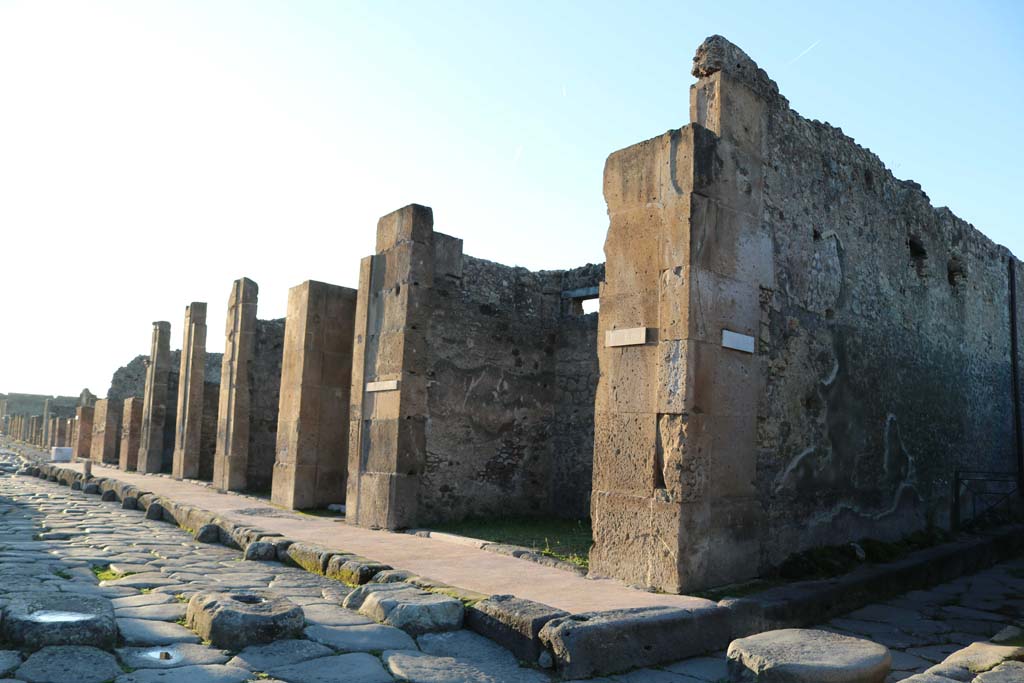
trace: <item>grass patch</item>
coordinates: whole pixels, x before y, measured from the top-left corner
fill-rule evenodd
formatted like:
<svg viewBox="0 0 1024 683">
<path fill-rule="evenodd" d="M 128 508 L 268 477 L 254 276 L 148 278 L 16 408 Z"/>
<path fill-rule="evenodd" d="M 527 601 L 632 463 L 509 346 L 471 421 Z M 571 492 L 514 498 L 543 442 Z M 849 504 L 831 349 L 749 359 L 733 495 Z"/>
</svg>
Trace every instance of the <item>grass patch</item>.
<svg viewBox="0 0 1024 683">
<path fill-rule="evenodd" d="M 572 520 L 524 517 L 508 517 L 497 519 L 470 519 L 433 526 L 430 530 L 466 536 L 487 541 L 527 547 L 541 554 L 571 563 L 588 569 L 588 555 L 592 542 L 592 529 L 590 520 Z"/>
<path fill-rule="evenodd" d="M 98 581 L 106 581 L 119 579 L 122 575 L 115 572 L 110 569 L 110 565 L 92 565 L 91 569 Z"/>
</svg>

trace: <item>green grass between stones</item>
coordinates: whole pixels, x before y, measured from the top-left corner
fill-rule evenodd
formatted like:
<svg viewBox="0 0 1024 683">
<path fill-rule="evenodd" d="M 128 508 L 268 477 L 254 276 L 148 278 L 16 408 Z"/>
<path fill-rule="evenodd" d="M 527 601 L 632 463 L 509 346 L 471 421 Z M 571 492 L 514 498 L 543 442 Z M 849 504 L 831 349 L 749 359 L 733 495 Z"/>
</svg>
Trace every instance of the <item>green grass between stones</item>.
<svg viewBox="0 0 1024 683">
<path fill-rule="evenodd" d="M 571 563 L 588 569 L 588 555 L 592 542 L 592 529 L 590 520 L 570 520 L 545 518 L 508 517 L 499 519 L 471 519 L 432 526 L 429 530 L 455 534 L 491 542 L 527 547 L 541 554 Z"/>
</svg>

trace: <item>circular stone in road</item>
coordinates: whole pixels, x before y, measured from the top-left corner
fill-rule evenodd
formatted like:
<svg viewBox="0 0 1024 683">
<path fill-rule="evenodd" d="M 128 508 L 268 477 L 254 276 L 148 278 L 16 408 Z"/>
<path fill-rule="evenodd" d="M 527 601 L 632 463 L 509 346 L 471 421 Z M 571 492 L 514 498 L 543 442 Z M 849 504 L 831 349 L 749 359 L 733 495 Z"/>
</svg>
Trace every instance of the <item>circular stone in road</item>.
<svg viewBox="0 0 1024 683">
<path fill-rule="evenodd" d="M 737 683 L 883 683 L 890 670 L 891 658 L 886 647 L 870 641 L 818 630 L 800 629 L 784 629 L 762 633 L 733 641 L 728 648 L 728 662 L 729 682 Z"/>
<path fill-rule="evenodd" d="M 31 649 L 35 649 L 50 645 L 88 645 L 106 649 L 114 646 L 117 633 L 112 605 L 109 600 L 101 597 L 62 592 L 33 592 L 17 595 L 12 598 L 3 611 L 2 633 L 7 641 Z"/>
<path fill-rule="evenodd" d="M 302 608 L 286 598 L 263 592 L 199 592 L 190 599 L 187 610 L 186 625 L 196 633 L 217 647 L 237 651 L 251 645 L 299 637 L 305 622 Z"/>
</svg>

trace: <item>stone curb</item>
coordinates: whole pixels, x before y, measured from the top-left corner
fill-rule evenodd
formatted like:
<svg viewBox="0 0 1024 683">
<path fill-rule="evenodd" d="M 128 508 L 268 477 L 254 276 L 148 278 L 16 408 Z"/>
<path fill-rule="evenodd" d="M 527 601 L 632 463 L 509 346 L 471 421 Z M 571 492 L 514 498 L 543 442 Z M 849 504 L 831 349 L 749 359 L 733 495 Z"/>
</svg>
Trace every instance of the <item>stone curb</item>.
<svg viewBox="0 0 1024 683">
<path fill-rule="evenodd" d="M 546 566 L 574 573 L 584 577 L 588 576 L 588 571 L 578 565 L 542 554 L 531 548 L 488 541 L 445 532 L 440 532 L 423 529 L 412 529 L 405 532 L 412 535 L 464 545 L 537 563 Z"/>
<path fill-rule="evenodd" d="M 149 517 L 173 523 L 191 532 L 201 542 L 216 541 L 244 552 L 256 543 L 274 546 L 276 560 L 357 585 L 369 582 L 403 582 L 460 599 L 466 606 L 466 626 L 506 647 L 525 660 L 544 666 L 556 666 L 563 678 L 584 678 L 662 664 L 723 649 L 733 640 L 767 630 L 810 626 L 870 603 L 973 573 L 1024 551 L 1024 525 L 1009 526 L 917 552 L 892 563 L 862 567 L 835 579 L 797 582 L 741 598 L 724 598 L 716 606 L 697 608 L 651 607 L 567 615 L 545 605 L 508 596 L 488 596 L 431 580 L 352 554 L 305 542 L 297 542 L 259 528 L 222 519 L 212 513 L 148 493 L 111 478 L 94 476 L 87 480 L 81 473 L 51 464 L 31 464 L 18 472 L 67 485 L 89 486 L 98 495 L 111 490 L 126 508 L 133 503 Z"/>
</svg>

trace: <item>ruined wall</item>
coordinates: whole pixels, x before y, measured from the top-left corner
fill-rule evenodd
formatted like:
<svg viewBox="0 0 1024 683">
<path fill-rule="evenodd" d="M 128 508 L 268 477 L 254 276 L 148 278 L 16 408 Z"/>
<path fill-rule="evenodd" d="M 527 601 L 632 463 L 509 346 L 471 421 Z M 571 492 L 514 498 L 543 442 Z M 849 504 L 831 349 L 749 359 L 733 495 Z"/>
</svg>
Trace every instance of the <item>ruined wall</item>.
<svg viewBox="0 0 1024 683">
<path fill-rule="evenodd" d="M 52 415 L 58 415 L 62 417 L 73 416 L 78 403 L 78 397 L 64 396 L 52 396 L 17 393 L 9 393 L 6 399 L 7 403 L 6 414 L 13 415 L 17 414 L 28 415 L 43 415 L 46 400 L 50 401 Z"/>
<path fill-rule="evenodd" d="M 591 452 L 596 316 L 579 317 L 579 302 L 564 295 L 566 286 L 594 289 L 604 270 L 598 265 L 570 271 L 532 272 L 462 255 L 462 241 L 433 231 L 432 211 L 413 204 L 380 219 L 376 255 L 363 261 L 356 314 L 347 502 L 352 522 L 362 525 L 399 528 L 475 516 L 586 514 Z M 576 448 L 558 448 L 571 441 Z M 559 403 L 568 397 L 573 405 Z"/>
<path fill-rule="evenodd" d="M 425 465 L 420 485 L 420 523 L 483 516 L 554 514 L 584 517 L 588 515 L 592 448 L 593 395 L 596 384 L 596 315 L 575 316 L 564 298 L 563 271 L 533 272 L 463 255 L 460 278 L 435 276 L 427 345 L 428 411 L 430 424 Z M 594 285 L 604 273 L 599 269 L 591 273 Z"/>
<path fill-rule="evenodd" d="M 113 373 L 110 386 L 106 396 L 109 400 L 122 401 L 130 397 L 142 397 L 145 391 L 146 369 L 145 363 L 148 356 L 144 355 L 139 355 Z M 214 353 L 207 351 L 205 355 L 205 381 L 219 384 L 222 360 L 222 353 Z M 172 371 L 177 372 L 180 365 L 180 350 L 171 350 L 170 365 Z"/>
<path fill-rule="evenodd" d="M 596 401 L 592 571 L 674 592 L 751 579 L 801 549 L 869 537 L 893 539 L 930 524 L 948 525 L 953 472 L 958 465 L 1005 472 L 1016 469 L 1008 271 L 1013 257 L 946 209 L 934 209 L 916 184 L 895 179 L 877 158 L 829 125 L 804 119 L 791 110 L 774 83 L 740 49 L 715 36 L 698 48 L 691 92 L 691 125 L 612 154 L 606 165 L 604 190 L 611 220 L 606 244 L 607 278 L 601 292 L 600 381 Z"/>
<path fill-rule="evenodd" d="M 803 119 L 778 95 L 767 98 L 762 217 L 772 225 L 775 288 L 762 294 L 759 343 L 764 392 L 759 408 L 757 486 L 768 516 L 762 562 L 774 564 L 794 549 L 868 536 L 892 539 L 928 524 L 949 525 L 953 474 L 956 468 L 1009 472 L 1016 471 L 1010 368 L 1009 252 L 945 208 L 934 208 L 918 184 L 897 180 L 876 156 L 828 124 Z"/>
</svg>

